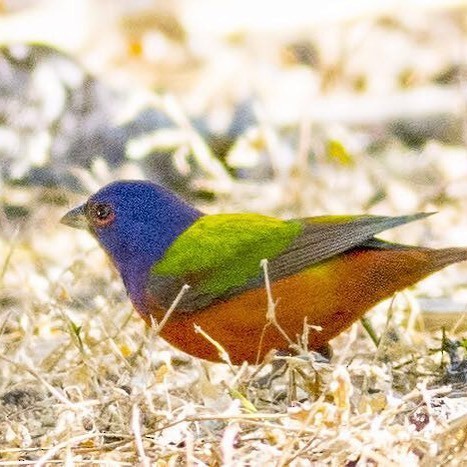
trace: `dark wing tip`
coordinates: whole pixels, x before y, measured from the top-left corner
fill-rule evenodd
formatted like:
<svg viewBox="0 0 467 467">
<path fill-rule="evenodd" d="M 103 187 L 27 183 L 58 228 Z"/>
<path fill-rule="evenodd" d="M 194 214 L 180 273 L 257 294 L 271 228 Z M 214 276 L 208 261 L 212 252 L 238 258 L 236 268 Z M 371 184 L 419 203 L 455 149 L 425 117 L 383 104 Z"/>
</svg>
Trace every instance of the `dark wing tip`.
<svg viewBox="0 0 467 467">
<path fill-rule="evenodd" d="M 402 224 L 408 223 L 422 219 L 429 217 L 438 213 L 435 211 L 431 212 L 420 212 L 412 214 L 405 215 L 393 217 L 393 219 L 398 219 L 401 223 Z"/>
<path fill-rule="evenodd" d="M 433 211 L 429 212 L 424 212 L 416 213 L 413 215 L 417 217 L 417 219 L 421 218 L 425 218 L 431 216 L 435 214 L 438 214 L 438 211 Z"/>
</svg>

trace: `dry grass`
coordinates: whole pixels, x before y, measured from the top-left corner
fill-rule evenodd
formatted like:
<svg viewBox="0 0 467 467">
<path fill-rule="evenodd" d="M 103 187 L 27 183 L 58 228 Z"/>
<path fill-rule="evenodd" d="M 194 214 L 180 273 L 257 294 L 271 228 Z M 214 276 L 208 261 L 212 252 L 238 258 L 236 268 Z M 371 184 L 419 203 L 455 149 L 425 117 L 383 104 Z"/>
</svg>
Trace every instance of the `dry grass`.
<svg viewBox="0 0 467 467">
<path fill-rule="evenodd" d="M 334 341 L 334 355 L 330 363 L 313 353 L 285 358 L 288 366 L 240 367 L 197 361 L 169 347 L 134 314 L 117 274 L 90 236 L 57 224 L 64 211 L 84 198 L 59 190 L 5 185 L 1 187 L 0 232 L 0 465 L 347 465 L 464 465 L 467 454 L 467 374 L 464 313 L 455 313 L 444 338 L 440 325 L 429 331 L 430 319 L 418 297 L 447 297 L 460 303 L 467 303 L 467 266 L 453 266 L 378 307 L 369 315 L 381 340 L 377 349 L 358 323 Z M 463 119 L 463 64 L 457 53 L 465 38 L 465 7 L 462 2 L 431 2 L 427 11 L 413 7 L 398 16 L 385 1 L 380 12 L 360 1 L 335 16 L 315 1 L 316 16 L 291 15 L 288 21 L 253 26 L 230 1 L 225 4 L 238 15 L 225 18 L 223 34 L 212 20 L 205 25 L 194 13 L 191 2 L 176 1 L 157 15 L 116 8 L 105 24 L 85 23 L 90 30 L 59 44 L 108 81 L 114 78 L 121 85 L 161 87 L 170 95 L 143 97 L 170 114 L 181 134 L 174 155 L 182 172 L 187 170 L 187 154 L 193 155 L 200 168 L 190 185 L 213 191 L 217 201 L 197 203 L 206 211 L 255 211 L 284 217 L 343 212 L 401 213 L 440 210 L 438 215 L 387 234 L 388 239 L 431 246 L 467 245 L 467 166 L 463 132 L 460 139 L 429 138 L 414 148 L 393 136 L 388 122 L 397 114 L 417 122 L 437 112 Z M 252 100 L 256 115 L 254 127 L 233 136 L 233 144 L 224 156 L 235 173 L 249 176 L 232 178 L 213 156 L 212 141 L 195 131 L 185 113 L 204 116 L 221 134 L 242 99 Z M 80 172 L 85 185 L 94 187 L 124 175 L 142 176 L 133 161 L 173 135 L 159 133 L 128 145 L 128 165 L 113 169 L 96 159 L 91 172 Z M 53 43 L 67 27 L 45 34 L 34 20 L 44 13 L 33 12 L 27 33 Z M 439 87 L 434 78 L 454 65 L 459 66 L 458 81 Z M 0 41 L 8 42 L 9 27 L 23 17 L 0 18 Z M 68 12 L 53 3 L 65 26 Z M 268 382 L 268 373 L 275 368 L 278 374 Z M 445 121 L 435 120 L 433 132 Z"/>
<path fill-rule="evenodd" d="M 378 332 L 384 334 L 378 351 L 359 325 L 337 339 L 331 364 L 312 354 L 287 359 L 288 365 L 277 378 L 266 384 L 264 375 L 270 368 L 269 364 L 258 373 L 255 368 L 208 364 L 194 360 L 166 346 L 132 311 L 118 277 L 100 250 L 85 233 L 69 231 L 57 223 L 65 208 L 51 204 L 38 205 L 18 231 L 7 227 L 0 243 L 3 257 L 1 343 L 1 462 L 5 465 L 20 463 L 43 465 L 58 463 L 126 465 L 174 464 L 254 464 L 263 463 L 305 465 L 314 462 L 344 465 L 375 463 L 379 465 L 424 464 L 459 462 L 465 454 L 464 440 L 467 428 L 466 370 L 458 367 L 442 352 L 440 331 L 429 333 L 407 328 L 413 309 L 402 296 L 392 304 L 386 302 L 372 316 Z M 439 275 L 436 282 L 452 294 L 453 275 L 465 269 L 458 267 Z M 6 199 L 13 202 L 24 190 L 6 190 Z M 24 200 L 33 204 L 41 192 L 32 189 Z M 455 288 L 461 298 L 465 293 L 461 287 Z M 420 290 L 435 292 L 428 284 Z M 392 319 L 385 323 L 390 305 Z M 456 354 L 463 360 L 462 348 Z"/>
</svg>

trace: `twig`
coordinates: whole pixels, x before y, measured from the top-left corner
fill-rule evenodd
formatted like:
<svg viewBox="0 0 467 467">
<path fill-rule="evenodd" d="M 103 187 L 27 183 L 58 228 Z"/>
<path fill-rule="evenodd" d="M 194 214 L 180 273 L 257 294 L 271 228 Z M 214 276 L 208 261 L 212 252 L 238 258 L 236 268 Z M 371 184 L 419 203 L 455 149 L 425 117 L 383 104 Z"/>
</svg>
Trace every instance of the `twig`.
<svg viewBox="0 0 467 467">
<path fill-rule="evenodd" d="M 140 411 L 138 405 L 135 403 L 132 408 L 131 426 L 133 433 L 135 441 L 136 449 L 142 466 L 146 467 L 150 467 L 150 461 L 148 457 L 145 453 L 141 434 L 140 415 Z"/>
<path fill-rule="evenodd" d="M 380 338 L 379 338 L 374 330 L 372 325 L 368 318 L 364 317 L 362 317 L 360 321 L 363 327 L 377 348 L 379 346 Z"/>
<path fill-rule="evenodd" d="M 183 296 L 190 287 L 187 283 L 181 289 L 175 299 L 172 303 L 169 309 L 168 309 L 160 323 L 156 323 L 154 320 L 152 321 L 153 325 L 155 324 L 153 336 L 157 336 L 165 325 L 176 308 L 181 300 Z"/>
<path fill-rule="evenodd" d="M 63 393 L 55 388 L 46 381 L 36 372 L 30 368 L 26 365 L 12 360 L 0 354 L 0 359 L 1 359 L 29 373 L 48 389 L 48 391 L 58 400 L 69 408 L 74 410 L 77 406 L 77 404 L 71 402 L 67 399 Z"/>
<path fill-rule="evenodd" d="M 213 338 L 206 333 L 199 325 L 194 325 L 195 332 L 200 334 L 218 350 L 220 358 L 227 364 L 228 364 L 231 370 L 235 373 L 233 365 L 231 362 L 228 352 L 224 349 L 222 345 Z"/>
<path fill-rule="evenodd" d="M 19 231 L 20 230 L 16 229 L 15 230 L 11 239 L 7 254 L 3 263 L 0 273 L 0 283 L 2 283 L 7 270 L 10 264 L 12 255 L 16 246 L 16 242 Z"/>
<path fill-rule="evenodd" d="M 278 323 L 275 311 L 276 307 L 276 303 L 273 299 L 272 294 L 268 272 L 268 259 L 262 259 L 260 264 L 264 271 L 265 281 L 265 285 L 267 296 L 268 305 L 266 317 L 269 322 L 275 326 L 289 344 L 289 345 L 294 346 L 295 344 L 292 340 Z"/>
<path fill-rule="evenodd" d="M 61 450 L 67 447 L 71 444 L 78 444 L 87 440 L 95 438 L 103 435 L 100 433 L 88 433 L 83 435 L 77 436 L 66 440 L 60 443 L 53 447 L 49 450 L 42 456 L 38 460 L 35 464 L 35 467 L 43 467 L 47 463 Z"/>
</svg>

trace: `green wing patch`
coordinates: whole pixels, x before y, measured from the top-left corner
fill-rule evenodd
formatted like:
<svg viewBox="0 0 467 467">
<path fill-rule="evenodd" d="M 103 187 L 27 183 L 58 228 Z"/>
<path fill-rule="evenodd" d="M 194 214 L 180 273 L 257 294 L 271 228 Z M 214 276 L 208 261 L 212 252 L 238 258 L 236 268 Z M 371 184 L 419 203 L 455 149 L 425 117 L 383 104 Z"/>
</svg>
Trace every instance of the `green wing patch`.
<svg viewBox="0 0 467 467">
<path fill-rule="evenodd" d="M 280 255 L 303 231 L 303 223 L 299 221 L 285 221 L 256 214 L 219 214 L 202 217 L 178 237 L 168 249 L 163 258 L 153 266 L 152 273 L 161 276 L 195 276 L 202 292 L 216 295 L 221 294 L 233 287 L 242 286 L 260 273 L 260 259 L 272 259 Z"/>
</svg>

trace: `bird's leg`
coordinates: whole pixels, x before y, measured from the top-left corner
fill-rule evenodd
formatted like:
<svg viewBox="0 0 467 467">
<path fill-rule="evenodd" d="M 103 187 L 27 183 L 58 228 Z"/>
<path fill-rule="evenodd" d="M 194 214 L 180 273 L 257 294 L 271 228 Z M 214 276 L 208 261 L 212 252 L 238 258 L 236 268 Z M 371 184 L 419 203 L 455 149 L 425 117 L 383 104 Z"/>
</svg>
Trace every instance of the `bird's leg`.
<svg viewBox="0 0 467 467">
<path fill-rule="evenodd" d="M 333 350 L 330 344 L 329 343 L 324 345 L 323 346 L 316 350 L 316 353 L 320 354 L 326 362 L 330 362 L 331 359 L 333 355 Z"/>
<path fill-rule="evenodd" d="M 257 379 L 253 381 L 254 386 L 261 388 L 269 388 L 274 380 L 283 376 L 287 368 L 287 359 L 277 358 L 276 357 L 290 356 L 290 352 L 286 351 L 275 351 L 271 361 L 270 360 L 271 369 L 263 376 L 258 377 Z"/>
</svg>

